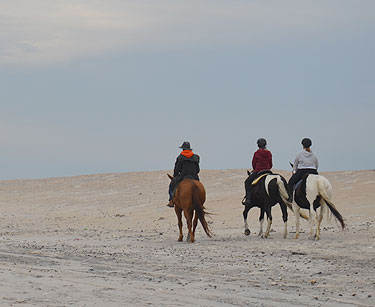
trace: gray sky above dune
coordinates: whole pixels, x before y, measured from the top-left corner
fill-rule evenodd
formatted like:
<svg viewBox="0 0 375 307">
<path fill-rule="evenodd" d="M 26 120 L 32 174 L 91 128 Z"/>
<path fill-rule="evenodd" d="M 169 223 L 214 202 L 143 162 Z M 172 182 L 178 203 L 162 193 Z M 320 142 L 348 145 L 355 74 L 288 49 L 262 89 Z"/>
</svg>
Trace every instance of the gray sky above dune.
<svg viewBox="0 0 375 307">
<path fill-rule="evenodd" d="M 0 5 L 0 139 L 2 146 L 0 161 L 0 179 L 27 178 L 74 175 L 87 173 L 160 170 L 172 168 L 182 142 L 188 139 L 201 158 L 202 169 L 249 168 L 257 137 L 265 137 L 273 154 L 275 168 L 287 169 L 301 147 L 300 142 L 303 137 L 311 137 L 323 171 L 354 169 L 374 169 L 375 146 L 373 140 L 375 105 L 375 39 L 374 1 L 313 1 L 114 1 L 78 0 L 52 1 L 3 0 Z"/>
</svg>

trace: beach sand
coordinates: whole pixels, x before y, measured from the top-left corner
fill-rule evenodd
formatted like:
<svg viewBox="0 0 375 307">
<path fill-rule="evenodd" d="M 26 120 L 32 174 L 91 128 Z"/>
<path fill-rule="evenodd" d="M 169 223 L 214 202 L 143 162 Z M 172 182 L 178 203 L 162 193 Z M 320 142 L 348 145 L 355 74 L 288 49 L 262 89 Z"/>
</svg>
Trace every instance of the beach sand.
<svg viewBox="0 0 375 307">
<path fill-rule="evenodd" d="M 375 306 L 375 170 L 321 173 L 330 180 L 333 187 L 333 201 L 347 223 L 347 229 L 342 231 L 338 223 L 323 219 L 321 239 L 317 241 L 308 239 L 309 224 L 301 219 L 301 239 L 294 239 L 295 221 L 293 213 L 289 211 L 288 238 L 283 239 L 283 224 L 279 206 L 273 207 L 273 222 L 270 239 L 257 237 L 259 209 L 252 209 L 249 214 L 250 236 L 244 235 L 241 200 L 244 194 L 243 182 L 246 178 L 246 170 L 203 170 L 200 175 L 207 192 L 206 210 L 213 214 L 208 218 L 214 237 L 207 237 L 199 223 L 195 243 L 177 242 L 178 235 L 177 220 L 174 209 L 166 207 L 169 180 L 166 175 L 167 171 L 105 174 L 31 180 L 0 181 L 0 306 Z M 278 171 L 288 179 L 291 172 Z"/>
</svg>

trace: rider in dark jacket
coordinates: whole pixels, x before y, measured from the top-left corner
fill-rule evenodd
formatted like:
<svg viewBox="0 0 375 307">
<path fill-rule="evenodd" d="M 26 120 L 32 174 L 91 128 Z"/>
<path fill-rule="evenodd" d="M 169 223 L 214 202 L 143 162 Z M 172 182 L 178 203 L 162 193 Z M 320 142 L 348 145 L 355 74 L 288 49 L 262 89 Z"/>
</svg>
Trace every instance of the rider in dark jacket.
<svg viewBox="0 0 375 307">
<path fill-rule="evenodd" d="M 185 179 L 190 179 L 199 180 L 198 174 L 200 171 L 199 163 L 200 159 L 199 155 L 193 153 L 192 149 L 189 142 L 185 142 L 179 147 L 182 151 L 176 160 L 174 168 L 173 179 L 169 186 L 169 202 L 167 206 L 172 207 L 174 206 L 172 202 L 173 196 L 179 182 Z"/>
</svg>

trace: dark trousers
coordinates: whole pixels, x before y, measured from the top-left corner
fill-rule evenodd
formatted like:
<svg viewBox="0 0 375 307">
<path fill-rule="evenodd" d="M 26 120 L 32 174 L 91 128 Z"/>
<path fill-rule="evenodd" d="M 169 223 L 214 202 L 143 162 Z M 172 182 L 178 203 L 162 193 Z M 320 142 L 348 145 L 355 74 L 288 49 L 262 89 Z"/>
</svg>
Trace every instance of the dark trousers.
<svg viewBox="0 0 375 307">
<path fill-rule="evenodd" d="M 254 181 L 258 174 L 258 172 L 252 172 L 245 181 L 245 190 L 246 194 L 245 195 L 245 199 L 250 201 L 251 199 L 251 183 Z"/>
<path fill-rule="evenodd" d="M 290 195 L 292 195 L 294 186 L 296 184 L 302 179 L 305 174 L 314 174 L 318 175 L 318 173 L 316 169 L 298 169 L 292 176 L 289 180 L 288 183 L 288 191 Z"/>
<path fill-rule="evenodd" d="M 169 185 L 169 192 L 168 190 L 169 196 L 169 201 L 172 200 L 174 193 L 178 184 L 181 180 L 183 178 L 179 177 L 174 177 L 171 181 Z"/>
</svg>

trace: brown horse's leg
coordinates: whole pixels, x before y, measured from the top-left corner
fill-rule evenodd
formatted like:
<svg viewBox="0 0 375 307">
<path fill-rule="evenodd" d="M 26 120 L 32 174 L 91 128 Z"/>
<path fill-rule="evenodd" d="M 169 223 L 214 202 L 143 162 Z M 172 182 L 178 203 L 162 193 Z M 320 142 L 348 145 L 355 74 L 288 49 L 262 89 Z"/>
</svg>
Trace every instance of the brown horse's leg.
<svg viewBox="0 0 375 307">
<path fill-rule="evenodd" d="M 183 239 L 182 224 L 183 226 L 182 219 L 182 209 L 176 206 L 175 207 L 175 211 L 177 216 L 178 222 L 179 232 L 179 236 L 178 240 L 180 243 Z"/>
<path fill-rule="evenodd" d="M 184 210 L 184 214 L 187 221 L 188 232 L 190 236 L 190 240 L 192 244 L 195 240 L 194 235 L 192 231 L 192 219 L 193 211 L 191 210 Z"/>
</svg>

